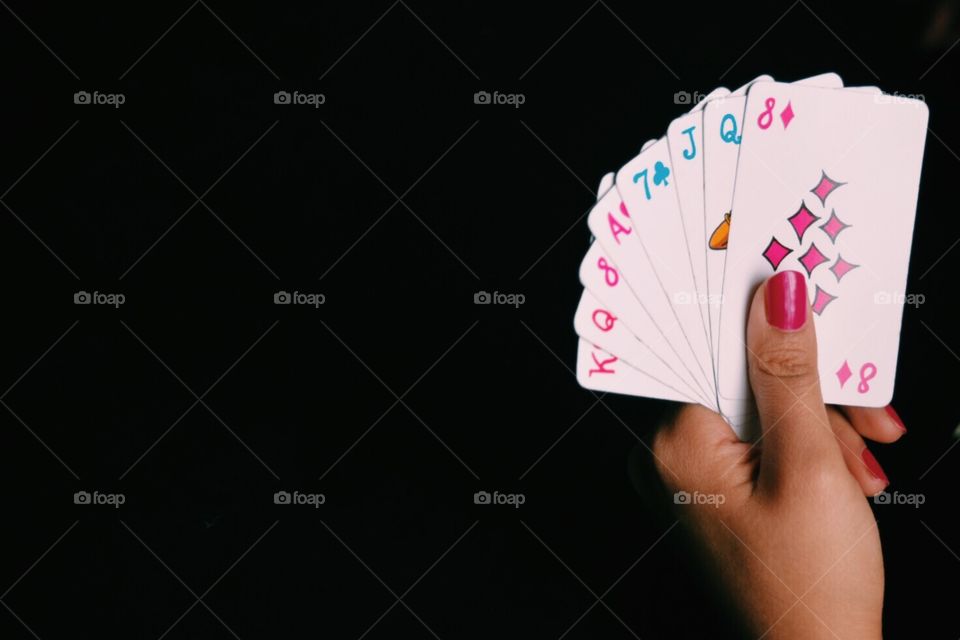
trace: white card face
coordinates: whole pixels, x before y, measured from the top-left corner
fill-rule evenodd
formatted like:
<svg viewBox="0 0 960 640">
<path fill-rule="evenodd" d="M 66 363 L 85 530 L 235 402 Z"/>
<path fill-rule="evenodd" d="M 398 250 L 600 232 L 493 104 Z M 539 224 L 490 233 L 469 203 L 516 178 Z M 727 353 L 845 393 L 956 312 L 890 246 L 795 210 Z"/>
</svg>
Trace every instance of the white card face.
<svg viewBox="0 0 960 640">
<path fill-rule="evenodd" d="M 601 179 L 598 189 L 598 199 L 604 195 L 608 191 L 613 187 L 615 178 L 615 174 L 612 172 L 607 172 Z"/>
<path fill-rule="evenodd" d="M 657 369 L 650 372 L 656 377 L 675 387 L 705 406 L 716 407 L 715 398 L 696 387 L 682 360 L 652 319 L 643 302 L 636 297 L 617 266 L 599 242 L 593 242 L 580 266 L 580 280 L 591 296 L 618 319 L 616 326 L 621 327 L 644 345 L 663 366 L 671 371 L 672 375 Z M 610 342 L 597 339 L 594 343 L 609 351 L 626 358 L 627 354 Z M 589 319 L 581 317 L 577 318 L 574 323 L 589 326 L 593 313 L 591 309 Z M 611 197 L 616 198 L 616 190 L 610 190 Z M 605 326 L 604 318 L 600 317 L 601 326 Z M 587 337 L 578 327 L 578 334 Z M 628 357 L 628 362 L 636 362 Z"/>
<path fill-rule="evenodd" d="M 657 325 L 684 358 L 701 388 L 710 395 L 715 395 L 708 338 L 700 316 L 694 279 L 688 255 L 667 140 L 663 137 L 617 171 L 616 186 L 626 208 L 606 216 L 603 211 L 591 213 L 591 228 L 622 269 L 627 281 L 642 300 L 647 298 L 638 294 L 637 287 L 659 286 L 661 303 L 651 313 Z M 635 265 L 637 256 L 645 255 L 653 271 L 652 284 L 650 274 L 636 272 L 632 265 L 614 253 L 614 246 L 622 251 L 624 246 L 631 248 L 624 252 Z"/>
<path fill-rule="evenodd" d="M 689 111 L 688 113 L 694 113 L 702 110 L 706 103 L 713 99 L 726 96 L 730 94 L 730 90 L 724 87 L 718 87 L 712 91 L 701 100 L 696 103 Z"/>
<path fill-rule="evenodd" d="M 887 405 L 892 397 L 907 271 L 928 115 L 925 103 L 905 99 L 888 104 L 875 92 L 830 90 L 796 84 L 760 83 L 751 89 L 746 110 L 724 280 L 724 303 L 720 323 L 718 368 L 722 409 L 737 413 L 750 393 L 746 375 L 745 324 L 749 302 L 756 287 L 776 271 L 795 270 L 806 275 L 818 341 L 819 374 L 826 403 L 877 407 Z"/>
<path fill-rule="evenodd" d="M 706 105 L 703 114 L 703 130 L 708 132 L 704 137 L 704 218 L 702 223 L 703 251 L 704 255 L 708 329 L 715 356 L 718 343 L 717 330 L 722 298 L 722 282 L 730 212 L 741 138 L 740 125 L 746 104 L 746 95 L 737 95 Z"/>
<path fill-rule="evenodd" d="M 637 379 L 643 385 L 632 389 L 633 395 L 683 402 L 700 402 L 681 390 L 682 383 L 673 371 L 640 340 L 631 334 L 619 317 L 589 292 L 584 290 L 574 320 L 575 329 L 580 338 L 616 357 L 625 364 L 644 373 L 646 377 Z M 592 361 L 585 363 L 588 369 L 597 365 Z"/>
<path fill-rule="evenodd" d="M 705 302 L 707 293 L 706 276 L 706 254 L 703 224 L 704 216 L 704 202 L 703 189 L 704 175 L 703 152 L 703 113 L 701 109 L 683 115 L 670 123 L 667 133 L 668 147 L 675 178 L 687 255 L 693 275 L 696 302 L 701 321 L 709 338 L 709 320 Z"/>
<path fill-rule="evenodd" d="M 578 383 L 585 388 L 605 392 L 645 397 L 650 397 L 642 390 L 650 387 L 652 379 L 646 374 L 628 365 L 617 357 L 609 353 L 585 340 L 580 339 L 578 345 L 577 367 L 576 371 Z"/>
<path fill-rule="evenodd" d="M 737 96 L 744 96 L 752 85 L 758 82 L 765 81 L 771 81 L 774 79 L 768 75 L 760 75 L 752 80 L 733 91 L 730 95 L 734 97 Z"/>
<path fill-rule="evenodd" d="M 604 253 L 599 243 L 594 242 L 581 264 L 580 278 L 585 287 L 574 322 L 578 335 L 595 347 L 606 350 L 654 379 L 657 384 L 652 384 L 644 377 L 637 378 L 654 397 L 685 402 L 705 402 L 688 381 L 675 372 L 682 370 L 682 363 L 650 319 L 646 311 L 633 295 L 612 259 Z M 609 172 L 602 177 L 598 189 L 598 201 L 614 186 L 615 173 Z M 614 321 L 604 321 L 603 311 L 613 315 Z M 596 297 L 590 290 L 600 291 L 604 301 Z M 583 307 L 591 307 L 588 321 Z M 621 317 L 628 320 L 617 322 Z M 646 337 L 642 341 L 638 335 Z M 638 390 L 636 395 L 644 395 Z"/>
<path fill-rule="evenodd" d="M 654 326 L 680 360 L 683 368 L 677 372 L 689 380 L 702 396 L 715 399 L 715 392 L 705 385 L 702 374 L 698 377 L 695 373 L 699 366 L 673 314 L 668 297 L 661 286 L 646 251 L 636 236 L 629 212 L 619 196 L 618 188 L 613 188 L 602 197 L 588 216 L 588 224 L 604 254 L 609 257 L 618 268 L 620 277 L 633 296 L 647 313 Z M 609 302 L 603 289 L 590 288 L 584 274 L 594 276 L 595 269 L 581 268 L 581 278 L 598 298 L 611 306 L 618 306 Z M 648 334 L 631 329 L 634 334 L 648 338 L 648 344 L 652 344 Z M 597 265 L 598 261 L 594 262 L 589 254 L 583 265 Z M 629 317 L 624 310 L 623 317 Z"/>
<path fill-rule="evenodd" d="M 718 330 L 721 308 L 724 298 L 722 287 L 733 197 L 743 125 L 743 115 L 747 100 L 745 93 L 760 82 L 770 82 L 768 75 L 736 90 L 733 97 L 715 101 L 706 106 L 703 114 L 704 146 L 704 224 L 706 275 L 706 293 L 708 328 L 715 365 L 719 347 Z M 838 88 L 842 87 L 842 79 L 836 74 L 828 73 L 801 80 L 796 83 Z"/>
</svg>

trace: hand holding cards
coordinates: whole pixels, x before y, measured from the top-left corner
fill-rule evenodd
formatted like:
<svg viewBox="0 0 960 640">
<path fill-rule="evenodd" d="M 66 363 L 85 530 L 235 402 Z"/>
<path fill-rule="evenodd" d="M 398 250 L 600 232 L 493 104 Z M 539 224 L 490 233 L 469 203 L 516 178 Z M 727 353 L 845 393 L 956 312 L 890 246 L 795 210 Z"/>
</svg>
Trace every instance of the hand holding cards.
<svg viewBox="0 0 960 640">
<path fill-rule="evenodd" d="M 818 361 L 824 401 L 834 404 L 882 407 L 892 398 L 907 271 L 928 113 L 924 102 L 885 95 L 875 88 L 843 88 L 835 73 L 787 84 L 764 77 L 732 93 L 720 89 L 669 127 L 667 136 L 649 145 L 622 168 L 589 215 L 589 226 L 596 239 L 579 270 L 585 291 L 574 322 L 579 338 L 577 378 L 586 388 L 701 404 L 721 413 L 739 433 L 753 411 L 746 367 L 745 324 L 752 292 L 766 277 L 790 269 L 806 277 L 818 339 Z"/>
</svg>

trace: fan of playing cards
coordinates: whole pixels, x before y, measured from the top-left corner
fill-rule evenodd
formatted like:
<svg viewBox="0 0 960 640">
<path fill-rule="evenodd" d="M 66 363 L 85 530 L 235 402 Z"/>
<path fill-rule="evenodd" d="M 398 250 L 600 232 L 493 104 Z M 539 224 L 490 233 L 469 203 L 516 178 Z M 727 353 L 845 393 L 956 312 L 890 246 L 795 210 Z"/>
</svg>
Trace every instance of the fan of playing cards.
<svg viewBox="0 0 960 640">
<path fill-rule="evenodd" d="M 823 398 L 829 404 L 884 407 L 892 398 L 908 265 L 928 116 L 924 102 L 884 93 L 873 87 L 844 87 L 840 76 L 830 73 L 786 84 L 764 75 L 736 91 L 716 89 L 690 111 L 671 122 L 664 137 L 647 142 L 637 156 L 601 182 L 598 200 L 589 215 L 589 227 L 595 239 L 579 267 L 584 291 L 574 320 L 579 339 L 577 377 L 582 386 L 595 390 L 700 404 L 719 412 L 741 436 L 754 413 L 746 366 L 745 326 L 752 293 L 763 280 L 783 269 L 805 274 L 818 340 L 818 362 Z"/>
</svg>

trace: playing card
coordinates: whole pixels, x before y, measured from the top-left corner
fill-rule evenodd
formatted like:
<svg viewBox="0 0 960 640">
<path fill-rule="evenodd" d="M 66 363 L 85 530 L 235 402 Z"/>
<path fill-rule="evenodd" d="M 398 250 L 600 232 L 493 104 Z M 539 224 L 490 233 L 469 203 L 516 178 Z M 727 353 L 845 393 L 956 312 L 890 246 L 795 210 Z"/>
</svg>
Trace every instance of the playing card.
<svg viewBox="0 0 960 640">
<path fill-rule="evenodd" d="M 581 385 L 592 389 L 702 404 L 721 412 L 741 439 L 752 432 L 757 420 L 748 382 L 744 340 L 747 310 L 756 286 L 774 272 L 792 268 L 806 275 L 817 334 L 821 385 L 826 403 L 883 407 L 892 395 L 907 268 L 927 119 L 923 103 L 885 95 L 876 87 L 843 87 L 838 75 L 830 73 L 784 85 L 764 75 L 734 92 L 718 88 L 669 124 L 666 137 L 645 142 L 639 154 L 615 174 L 606 174 L 587 223 L 596 239 L 580 265 L 580 279 L 585 288 L 573 323 L 579 337 L 577 375 Z"/>
<path fill-rule="evenodd" d="M 928 115 L 925 103 L 913 100 L 887 101 L 874 91 L 833 90 L 795 84 L 761 82 L 751 88 L 747 102 L 723 283 L 723 303 L 719 326 L 718 378 L 721 408 L 725 415 L 743 415 L 750 395 L 746 373 L 745 326 L 749 302 L 757 285 L 775 272 L 795 269 L 806 275 L 817 333 L 819 371 L 823 396 L 827 403 L 876 407 L 888 404 L 893 392 L 907 270 Z"/>
<path fill-rule="evenodd" d="M 673 169 L 687 255 L 693 275 L 695 300 L 706 337 L 709 341 L 709 320 L 706 308 L 707 291 L 706 278 L 706 240 L 704 236 L 704 198 L 703 109 L 708 101 L 729 95 L 730 91 L 725 88 L 718 88 L 711 92 L 689 112 L 672 121 L 667 130 L 668 148 Z M 713 369 L 713 352 L 711 348 L 710 365 Z"/>
<path fill-rule="evenodd" d="M 640 390 L 649 388 L 656 382 L 645 373 L 628 365 L 615 356 L 583 339 L 579 339 L 577 359 L 577 381 L 583 387 L 591 390 L 645 397 L 652 397 Z"/>
<path fill-rule="evenodd" d="M 711 404 L 715 405 L 715 389 L 710 385 L 674 314 L 668 293 L 658 279 L 648 254 L 637 236 L 642 232 L 642 227 L 635 228 L 631 213 L 620 198 L 618 187 L 608 191 L 597 203 L 588 216 L 588 224 L 605 256 L 610 258 L 618 270 L 618 282 L 623 282 L 641 305 L 652 324 L 663 337 L 682 363 L 682 371 L 676 372 L 686 378 L 702 397 L 714 399 Z M 601 274 L 598 257 L 592 268 L 581 269 L 581 279 L 586 273 L 595 272 Z M 602 288 L 591 290 L 599 299 L 606 302 Z M 648 340 L 648 335 L 632 330 L 633 334 Z M 678 240 L 673 246 L 678 253 L 681 249 L 682 243 Z M 661 145 L 657 143 L 641 154 L 647 153 Z M 591 256 L 584 262 L 584 266 L 590 265 L 593 261 Z"/>
<path fill-rule="evenodd" d="M 730 94 L 730 90 L 725 87 L 718 87 L 705 96 L 695 104 L 691 108 L 687 113 L 694 113 L 702 110 L 709 101 L 719 97 L 722 97 Z"/>
<path fill-rule="evenodd" d="M 683 402 L 701 402 L 688 392 L 681 391 L 683 383 L 669 367 L 640 340 L 630 333 L 621 319 L 588 291 L 584 290 L 574 321 L 575 329 L 579 337 L 589 344 L 606 352 L 608 356 L 615 356 L 624 364 L 645 374 L 641 377 L 631 376 L 636 385 L 630 389 L 633 395 Z M 598 366 L 591 353 L 589 361 L 578 363 L 578 377 L 585 369 L 587 378 L 591 377 L 589 370 Z M 596 383 L 599 389 L 607 384 L 598 378 Z M 618 375 L 615 371 L 610 377 Z"/>
<path fill-rule="evenodd" d="M 668 383 L 705 406 L 715 407 L 715 398 L 696 387 L 676 350 L 667 340 L 653 321 L 642 300 L 636 297 L 622 276 L 620 270 L 598 242 L 593 242 L 580 266 L 580 281 L 599 306 L 583 309 L 583 300 L 575 318 L 577 333 L 615 355 L 621 356 L 638 368 L 644 368 L 640 362 L 628 357 L 628 350 L 612 339 L 601 339 L 590 329 L 591 324 L 598 329 L 610 328 L 603 333 L 617 332 L 630 335 L 634 341 L 640 341 L 669 374 L 658 368 L 647 371 L 653 376 Z"/>
<path fill-rule="evenodd" d="M 678 199 L 674 184 L 667 138 L 661 138 L 617 171 L 616 186 L 625 206 L 624 210 L 605 219 L 592 215 L 593 223 L 605 228 L 603 235 L 594 230 L 594 234 L 603 242 L 632 243 L 646 256 L 653 271 L 654 284 L 661 288 L 663 304 L 651 312 L 661 331 L 674 333 L 667 339 L 684 355 L 689 355 L 689 367 L 701 388 L 709 394 L 715 394 L 708 338 L 701 320 L 693 274 L 687 251 Z M 638 284 L 631 266 L 614 254 L 614 259 L 622 268 L 627 280 L 635 290 Z M 628 253 L 637 254 L 636 248 Z"/>
<path fill-rule="evenodd" d="M 718 396 L 718 404 L 722 405 L 724 416 L 738 434 L 749 433 L 755 426 L 756 411 L 752 399 L 732 400 L 733 399 L 721 400 Z M 834 74 L 824 74 L 799 81 L 795 84 L 809 84 L 813 86 L 820 86 L 826 80 L 825 86 L 830 87 L 836 84 L 838 80 L 833 78 Z M 836 88 L 835 90 L 855 91 L 882 95 L 881 88 L 874 86 L 852 86 L 843 88 Z M 717 356 L 717 345 L 713 345 L 715 359 Z M 877 99 L 882 102 L 889 98 L 884 96 Z M 725 253 L 721 252 L 721 256 L 725 257 Z"/>
<path fill-rule="evenodd" d="M 622 279 L 612 259 L 604 254 L 600 245 L 594 242 L 581 264 L 579 277 L 585 288 L 574 322 L 578 335 L 594 345 L 607 351 L 665 384 L 671 391 L 676 390 L 684 397 L 684 401 L 705 403 L 705 399 L 677 372 L 682 370 L 681 362 Z M 611 172 L 604 175 L 598 187 L 598 200 L 613 187 L 615 174 Z M 657 391 L 649 385 L 651 396 L 670 399 L 666 391 Z M 646 384 L 646 378 L 638 378 L 638 382 Z M 589 291 L 599 292 L 601 299 Z M 637 389 L 637 395 L 643 395 L 641 390 Z M 636 336 L 645 336 L 643 341 Z"/>
<path fill-rule="evenodd" d="M 706 241 L 702 247 L 706 264 L 706 297 L 709 335 L 712 348 L 712 361 L 715 367 L 719 344 L 717 332 L 723 295 L 722 286 L 732 203 L 742 137 L 743 117 L 747 99 L 745 94 L 755 83 L 773 80 L 768 75 L 760 77 L 737 89 L 731 96 L 709 103 L 703 111 L 704 145 L 704 237 Z M 796 83 L 838 88 L 842 86 L 842 79 L 836 74 L 828 73 L 801 80 Z"/>
<path fill-rule="evenodd" d="M 598 188 L 598 199 L 601 197 L 614 186 L 615 175 L 613 172 L 609 172 L 601 178 L 600 184 Z"/>
</svg>

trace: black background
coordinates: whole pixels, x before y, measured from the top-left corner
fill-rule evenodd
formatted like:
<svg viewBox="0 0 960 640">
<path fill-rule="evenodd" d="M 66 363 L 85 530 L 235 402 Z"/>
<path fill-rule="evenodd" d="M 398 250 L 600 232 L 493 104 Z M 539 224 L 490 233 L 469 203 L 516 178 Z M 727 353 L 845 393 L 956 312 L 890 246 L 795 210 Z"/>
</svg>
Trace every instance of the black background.
<svg viewBox="0 0 960 640">
<path fill-rule="evenodd" d="M 960 532 L 956 519 L 956 406 L 959 227 L 955 201 L 960 143 L 955 111 L 960 29 L 954 3 L 579 3 L 565 4 L 385 2 L 258 6 L 209 2 L 52 7 L 15 1 L 0 11 L 3 118 L 0 229 L 5 322 L 0 448 L 6 539 L 0 565 L 0 638 L 119 637 L 136 638 L 427 637 L 662 638 L 719 635 L 723 608 L 713 603 L 670 526 L 646 512 L 627 479 L 627 456 L 664 408 L 657 401 L 592 394 L 576 386 L 572 317 L 580 292 L 576 269 L 590 239 L 584 219 L 601 175 L 622 165 L 685 108 L 673 94 L 737 86 L 764 72 L 784 81 L 835 70 L 847 83 L 925 96 L 931 115 L 908 288 L 926 301 L 906 308 L 895 404 L 911 431 L 898 445 L 873 449 L 899 491 L 925 495 L 922 508 L 877 506 L 887 571 L 885 625 L 890 637 L 958 637 L 955 607 Z M 321 308 L 273 305 L 276 290 L 324 293 Z M 122 308 L 73 305 L 79 290 L 124 293 Z M 272 504 L 279 490 L 324 493 L 322 508 Z M 524 493 L 523 507 L 474 505 L 479 490 Z M 125 494 L 122 508 L 72 504 L 80 490 Z M 478 290 L 524 294 L 523 307 L 473 305 Z M 122 107 L 73 104 L 74 91 L 122 92 Z M 325 94 L 321 108 L 273 104 L 280 90 Z M 524 94 L 522 107 L 473 104 L 480 90 Z"/>
</svg>

